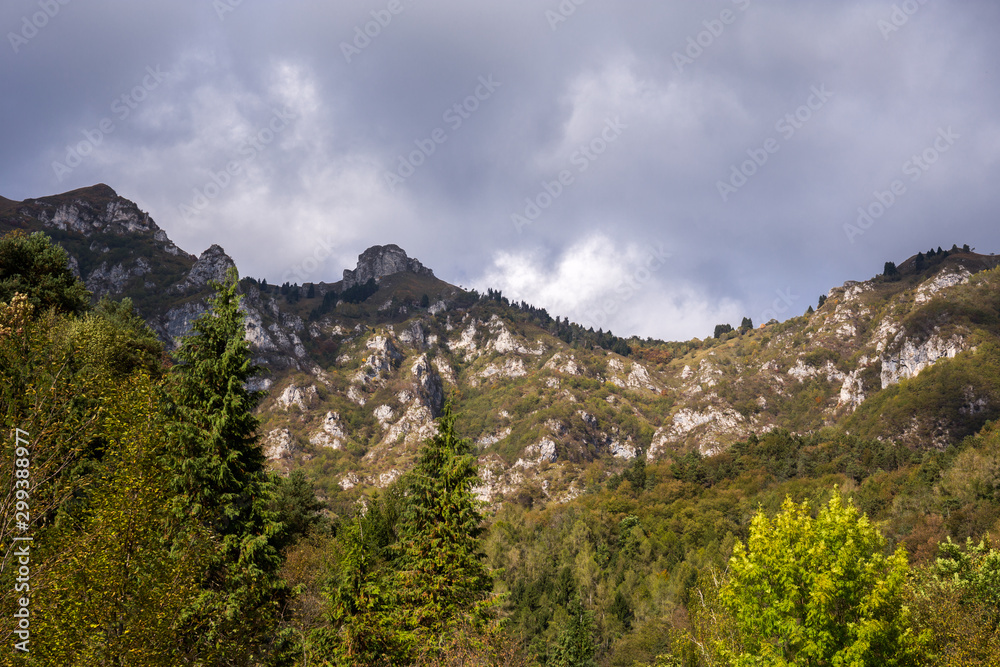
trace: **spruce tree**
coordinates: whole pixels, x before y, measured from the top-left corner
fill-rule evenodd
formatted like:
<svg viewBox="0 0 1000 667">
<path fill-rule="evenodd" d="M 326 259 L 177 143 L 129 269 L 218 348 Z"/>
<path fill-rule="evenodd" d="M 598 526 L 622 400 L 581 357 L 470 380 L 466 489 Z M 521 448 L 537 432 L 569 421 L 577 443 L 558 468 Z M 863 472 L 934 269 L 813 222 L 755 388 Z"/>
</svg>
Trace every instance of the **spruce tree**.
<svg viewBox="0 0 1000 667">
<path fill-rule="evenodd" d="M 203 593 L 197 606 L 187 612 L 188 627 L 201 626 L 191 637 L 194 653 L 200 652 L 198 647 L 223 642 L 234 664 L 244 664 L 257 657 L 269 631 L 282 588 L 276 573 L 281 561 L 275 545 L 281 528 L 267 509 L 271 494 L 262 452 L 256 433 L 259 423 L 253 412 L 264 392 L 252 391 L 247 384 L 257 373 L 245 335 L 244 316 L 238 309 L 236 269 L 230 269 L 223 284 L 213 283 L 218 293 L 209 300 L 210 308 L 193 322 L 191 333 L 183 340 L 169 377 L 168 428 L 175 446 L 167 461 L 172 473 L 172 510 L 177 537 L 174 547 L 185 550 L 195 535 L 207 533 L 216 544 L 215 557 L 202 584 Z"/>
<path fill-rule="evenodd" d="M 594 660 L 595 648 L 593 642 L 593 623 L 592 614 L 584 610 L 580 598 L 576 596 L 571 600 L 567 610 L 569 617 L 567 623 L 561 634 L 555 647 L 549 663 L 557 667 L 591 667 L 596 664 Z"/>
<path fill-rule="evenodd" d="M 414 638 L 426 649 L 429 644 L 443 645 L 450 639 L 449 633 L 464 622 L 475 619 L 474 610 L 490 595 L 492 582 L 481 551 L 482 517 L 471 489 L 478 480 L 475 455 L 471 441 L 459 437 L 455 430 L 455 416 L 447 403 L 438 421 L 438 433 L 425 442 L 411 476 L 409 507 L 403 523 L 403 570 L 400 575 L 401 592 L 404 597 L 404 625 L 414 631 Z"/>
</svg>

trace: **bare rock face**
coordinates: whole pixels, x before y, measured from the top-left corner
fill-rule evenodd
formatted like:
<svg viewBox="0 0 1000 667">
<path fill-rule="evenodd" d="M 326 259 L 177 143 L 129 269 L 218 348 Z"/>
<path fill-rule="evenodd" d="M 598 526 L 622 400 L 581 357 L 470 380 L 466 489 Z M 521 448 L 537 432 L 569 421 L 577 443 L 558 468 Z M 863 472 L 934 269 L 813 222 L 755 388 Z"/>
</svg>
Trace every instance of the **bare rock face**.
<svg viewBox="0 0 1000 667">
<path fill-rule="evenodd" d="M 172 290 L 183 292 L 202 288 L 208 285 L 209 281 L 221 282 L 224 278 L 228 269 L 235 266 L 234 262 L 219 245 L 213 244 L 201 254 L 188 273 L 185 279 L 173 286 Z"/>
<path fill-rule="evenodd" d="M 304 412 L 317 398 L 317 391 L 315 386 L 311 385 L 307 387 L 300 387 L 290 383 L 276 399 L 278 407 L 288 411 L 293 405 L 297 407 Z"/>
<path fill-rule="evenodd" d="M 293 436 L 287 428 L 283 428 L 273 430 L 266 434 L 262 440 L 262 446 L 266 459 L 273 461 L 289 457 L 296 449 Z"/>
<path fill-rule="evenodd" d="M 150 273 L 152 267 L 146 258 L 140 256 L 129 266 L 124 263 L 120 263 L 109 267 L 107 262 L 103 262 L 99 267 L 91 271 L 85 282 L 87 289 L 97 294 L 119 295 L 124 290 L 127 283 L 133 278 Z"/>
<path fill-rule="evenodd" d="M 337 450 L 342 448 L 347 438 L 346 431 L 342 423 L 338 412 L 328 411 L 322 422 L 320 429 L 310 436 L 310 443 L 319 446 L 326 447 Z"/>
<path fill-rule="evenodd" d="M 882 366 L 880 375 L 881 383 L 883 389 L 904 379 L 914 377 L 926 368 L 945 358 L 953 358 L 967 347 L 964 340 L 958 336 L 952 336 L 949 340 L 944 340 L 935 334 L 920 345 L 915 345 L 912 340 L 906 339 L 898 353 L 884 356 L 881 361 Z"/>
<path fill-rule="evenodd" d="M 378 279 L 385 276 L 403 272 L 410 272 L 422 275 L 433 276 L 432 270 L 423 266 L 416 258 L 409 258 L 404 250 L 393 244 L 382 246 L 372 246 L 359 255 L 357 267 L 353 270 L 345 269 L 343 273 L 343 285 L 345 289 L 365 283 L 370 279 Z"/>
<path fill-rule="evenodd" d="M 430 411 L 433 417 L 439 416 L 444 404 L 444 390 L 441 378 L 434 367 L 429 361 L 425 353 L 415 361 L 411 369 L 411 373 L 414 377 L 414 384 L 420 400 Z"/>
</svg>

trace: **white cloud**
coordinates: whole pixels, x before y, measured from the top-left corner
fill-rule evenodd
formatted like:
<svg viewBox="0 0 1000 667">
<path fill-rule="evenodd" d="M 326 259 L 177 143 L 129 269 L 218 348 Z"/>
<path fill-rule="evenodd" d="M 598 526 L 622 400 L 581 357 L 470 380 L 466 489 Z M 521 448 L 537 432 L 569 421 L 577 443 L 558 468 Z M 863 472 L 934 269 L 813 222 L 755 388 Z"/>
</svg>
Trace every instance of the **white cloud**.
<svg viewBox="0 0 1000 667">
<path fill-rule="evenodd" d="M 495 254 L 492 265 L 473 283 L 481 292 L 490 287 L 501 290 L 512 301 L 524 301 L 538 307 L 543 307 L 553 316 L 564 316 L 584 326 L 613 331 L 622 335 L 637 335 L 672 340 L 706 336 L 718 323 L 738 321 L 743 307 L 729 299 L 714 299 L 690 282 L 672 275 L 669 249 L 660 243 L 638 244 L 618 244 L 603 234 L 593 234 L 573 244 L 551 261 L 538 251 L 500 251 Z"/>
</svg>

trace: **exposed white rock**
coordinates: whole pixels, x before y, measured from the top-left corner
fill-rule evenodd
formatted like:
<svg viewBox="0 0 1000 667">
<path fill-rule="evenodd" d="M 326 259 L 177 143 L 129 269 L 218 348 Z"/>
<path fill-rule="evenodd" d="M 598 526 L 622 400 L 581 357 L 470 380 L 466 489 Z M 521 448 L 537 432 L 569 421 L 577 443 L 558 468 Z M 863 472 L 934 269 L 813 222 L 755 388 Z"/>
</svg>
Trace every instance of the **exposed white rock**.
<svg viewBox="0 0 1000 667">
<path fill-rule="evenodd" d="M 598 422 L 596 417 L 582 410 L 578 410 L 577 413 L 581 418 L 586 425 L 591 428 L 597 428 Z"/>
<path fill-rule="evenodd" d="M 891 355 L 883 356 L 880 378 L 883 389 L 904 379 L 913 377 L 926 368 L 945 358 L 953 358 L 959 353 L 967 349 L 964 340 L 958 336 L 953 336 L 946 341 L 935 334 L 919 346 L 914 344 L 912 340 L 906 339 L 898 353 Z"/>
<path fill-rule="evenodd" d="M 472 493 L 482 502 L 490 503 L 501 496 L 514 493 L 521 488 L 524 481 L 524 475 L 517 469 L 508 469 L 504 462 L 498 455 L 490 454 L 479 459 L 479 484 L 471 489 Z"/>
<path fill-rule="evenodd" d="M 374 485 L 379 488 L 386 488 L 402 476 L 401 470 L 391 469 L 389 471 L 380 473 Z"/>
<path fill-rule="evenodd" d="M 655 431 L 646 454 L 647 461 L 653 461 L 660 457 L 669 447 L 669 445 L 672 440 L 670 436 L 670 426 L 661 426 Z"/>
<path fill-rule="evenodd" d="M 148 260 L 143 257 L 139 257 L 129 266 L 122 262 L 109 267 L 107 262 L 103 262 L 99 267 L 91 271 L 85 282 L 87 289 L 97 294 L 107 294 L 116 295 L 121 293 L 126 287 L 128 282 L 137 277 L 150 273 L 152 268 Z"/>
<path fill-rule="evenodd" d="M 931 300 L 936 293 L 944 289 L 968 282 L 972 274 L 965 267 L 960 265 L 956 270 L 945 269 L 933 277 L 923 282 L 918 288 L 914 297 L 915 304 L 919 305 Z"/>
<path fill-rule="evenodd" d="M 346 441 L 346 432 L 340 420 L 340 416 L 338 412 L 328 411 L 325 416 L 319 430 L 314 433 L 310 438 L 310 443 L 320 446 L 338 450 L 342 448 Z"/>
<path fill-rule="evenodd" d="M 378 280 L 382 277 L 402 272 L 410 272 L 420 275 L 433 276 L 433 272 L 421 264 L 418 260 L 408 257 L 405 251 L 393 244 L 382 246 L 372 246 L 359 255 L 357 266 L 353 271 L 345 269 L 343 273 L 343 285 L 345 289 L 366 283 L 370 279 Z"/>
<path fill-rule="evenodd" d="M 398 337 L 401 343 L 420 348 L 425 347 L 426 339 L 424 331 L 419 321 L 413 321 L 411 324 L 400 332 Z"/>
<path fill-rule="evenodd" d="M 289 457 L 295 450 L 292 433 L 286 428 L 279 428 L 271 431 L 266 434 L 262 440 L 262 447 L 265 457 L 269 460 L 276 460 Z"/>
<path fill-rule="evenodd" d="M 889 318 L 885 318 L 880 323 L 873 335 L 873 342 L 874 340 L 877 352 L 883 352 L 891 339 L 898 335 L 899 331 L 899 326 Z"/>
<path fill-rule="evenodd" d="M 441 357 L 435 357 L 433 363 L 440 376 L 451 385 L 458 385 L 454 371 L 447 361 Z"/>
<path fill-rule="evenodd" d="M 680 437 L 688 434 L 699 426 L 710 425 L 709 432 L 719 433 L 724 432 L 738 432 L 744 419 L 741 414 L 731 409 L 720 410 L 716 408 L 709 408 L 702 413 L 688 408 L 683 408 L 673 415 L 672 419 L 671 434 Z"/>
<path fill-rule="evenodd" d="M 278 397 L 276 400 L 277 406 L 285 410 L 289 410 L 294 405 L 299 407 L 299 409 L 305 411 L 310 404 L 317 399 L 317 389 L 313 384 L 306 387 L 299 387 L 293 383 L 287 386 Z"/>
<path fill-rule="evenodd" d="M 437 415 L 444 406 L 444 388 L 440 377 L 433 366 L 429 361 L 427 355 L 423 354 L 415 360 L 411 368 L 411 373 L 414 378 L 414 384 L 418 399 L 430 410 L 433 415 Z M 401 399 L 401 403 L 408 402 Z"/>
<path fill-rule="evenodd" d="M 430 410 L 424 405 L 418 402 L 412 402 L 404 414 L 396 423 L 391 426 L 382 441 L 382 446 L 390 446 L 401 438 L 406 442 L 413 443 L 423 441 L 437 433 L 437 425 Z"/>
<path fill-rule="evenodd" d="M 489 364 L 484 370 L 479 373 L 479 377 L 486 379 L 494 376 L 510 378 L 524 377 L 527 373 L 525 369 L 523 360 L 519 358 L 509 358 L 504 361 L 502 365 L 495 363 Z"/>
<path fill-rule="evenodd" d="M 685 380 L 690 378 L 694 375 L 694 371 L 692 369 L 689 365 L 685 365 L 682 370 L 680 375 L 681 379 Z M 762 369 L 763 371 L 763 366 Z"/>
<path fill-rule="evenodd" d="M 466 351 L 465 360 L 467 361 L 472 359 L 477 351 L 477 345 L 475 341 L 477 320 L 473 319 L 467 328 L 462 331 L 458 341 L 448 341 L 448 347 L 453 353 L 462 350 Z"/>
<path fill-rule="evenodd" d="M 504 427 L 495 433 L 489 435 L 483 436 L 476 441 L 476 444 L 480 447 L 486 447 L 497 443 L 506 438 L 511 434 L 511 427 Z"/>
<path fill-rule="evenodd" d="M 360 406 L 364 406 L 367 401 L 357 385 L 351 384 L 347 391 L 347 398 Z"/>
<path fill-rule="evenodd" d="M 574 355 L 569 355 L 568 359 L 561 353 L 555 353 L 546 363 L 544 367 L 548 369 L 553 369 L 565 374 L 572 375 L 581 375 L 579 367 L 576 362 Z"/>
<path fill-rule="evenodd" d="M 545 426 L 554 434 L 559 435 L 565 432 L 566 426 L 560 421 L 556 419 L 550 419 L 545 422 Z"/>
<path fill-rule="evenodd" d="M 383 428 L 386 428 L 388 423 L 394 418 L 394 413 L 391 407 L 387 405 L 380 405 L 373 410 L 373 414 Z"/>
<path fill-rule="evenodd" d="M 842 382 L 846 376 L 834 366 L 832 362 L 828 360 L 823 366 L 818 368 L 810 365 L 806 365 L 801 358 L 796 360 L 796 364 L 787 373 L 796 379 L 801 383 L 806 379 L 825 374 L 829 382 Z"/>
<path fill-rule="evenodd" d="M 554 377 L 546 378 L 545 383 L 547 388 L 556 389 L 560 388 L 560 380 Z"/>
<path fill-rule="evenodd" d="M 355 487 L 363 481 L 355 472 L 347 472 L 341 479 L 338 484 L 344 490 L 349 490 Z"/>
<path fill-rule="evenodd" d="M 524 453 L 525 458 L 519 458 L 514 465 L 519 468 L 528 468 L 535 467 L 545 462 L 555 462 L 557 458 L 556 445 L 554 441 L 546 437 L 542 439 L 539 443 L 530 445 L 525 448 Z"/>
<path fill-rule="evenodd" d="M 709 360 L 703 359 L 699 365 L 699 375 L 698 379 L 699 383 L 707 387 L 715 386 L 718 382 L 715 376 L 720 376 L 723 374 L 721 370 L 717 369 Z"/>
<path fill-rule="evenodd" d="M 355 375 L 353 381 L 363 384 L 381 377 L 389 373 L 401 363 L 403 357 L 390 338 L 384 335 L 375 335 L 366 342 L 366 348 L 370 351 L 364 360 L 362 367 Z"/>
<path fill-rule="evenodd" d="M 235 267 L 235 263 L 218 244 L 213 244 L 201 254 L 183 280 L 171 287 L 172 291 L 181 292 L 200 289 L 207 286 L 210 281 L 223 282 L 229 268 Z"/>
<path fill-rule="evenodd" d="M 611 441 L 608 446 L 609 451 L 615 458 L 619 458 L 627 460 L 633 459 L 637 456 L 638 452 L 637 448 L 631 443 L 631 437 L 625 442 L 623 443 L 616 439 Z"/>
<path fill-rule="evenodd" d="M 433 304 L 428 308 L 428 313 L 433 316 L 441 312 L 445 312 L 447 309 L 447 305 L 443 300 L 439 300 Z"/>
<path fill-rule="evenodd" d="M 839 394 L 838 407 L 842 407 L 846 406 L 850 411 L 854 411 L 866 398 L 861 377 L 862 373 L 869 363 L 868 357 L 862 357 L 859 363 L 859 367 L 844 377 L 843 383 Z"/>
</svg>

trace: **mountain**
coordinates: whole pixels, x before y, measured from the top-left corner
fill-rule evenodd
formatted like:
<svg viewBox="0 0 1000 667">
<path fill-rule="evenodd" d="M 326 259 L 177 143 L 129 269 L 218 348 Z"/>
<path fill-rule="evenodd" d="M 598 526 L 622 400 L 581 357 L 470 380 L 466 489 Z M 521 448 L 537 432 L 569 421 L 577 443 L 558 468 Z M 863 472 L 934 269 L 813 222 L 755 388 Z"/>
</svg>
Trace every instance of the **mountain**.
<svg viewBox="0 0 1000 667">
<path fill-rule="evenodd" d="M 964 248 L 919 253 L 871 278 L 834 287 L 805 315 L 692 341 L 623 340 L 574 325 L 525 304 L 514 304 L 492 289 L 484 296 L 446 283 L 396 245 L 369 247 L 339 282 L 276 286 L 248 277 L 242 281 L 249 339 L 267 372 L 258 385 L 269 393 L 260 408 L 266 453 L 277 469 L 304 468 L 333 504 L 352 502 L 365 487 L 386 485 L 411 467 L 418 445 L 435 427 L 433 421 L 450 395 L 455 402 L 462 434 L 475 440 L 480 456 L 480 497 L 489 502 L 565 502 L 640 461 L 714 455 L 753 435 L 779 428 L 802 434 L 837 428 L 862 438 L 894 441 L 912 448 L 941 449 L 975 432 L 1000 413 L 1000 259 Z M 66 248 L 76 270 L 95 295 L 128 296 L 169 346 L 205 307 L 208 280 L 220 277 L 233 261 L 215 244 L 196 258 L 177 248 L 148 215 L 106 186 L 98 186 L 20 203 L 0 199 L 0 232 L 15 228 L 45 231 Z"/>
</svg>

